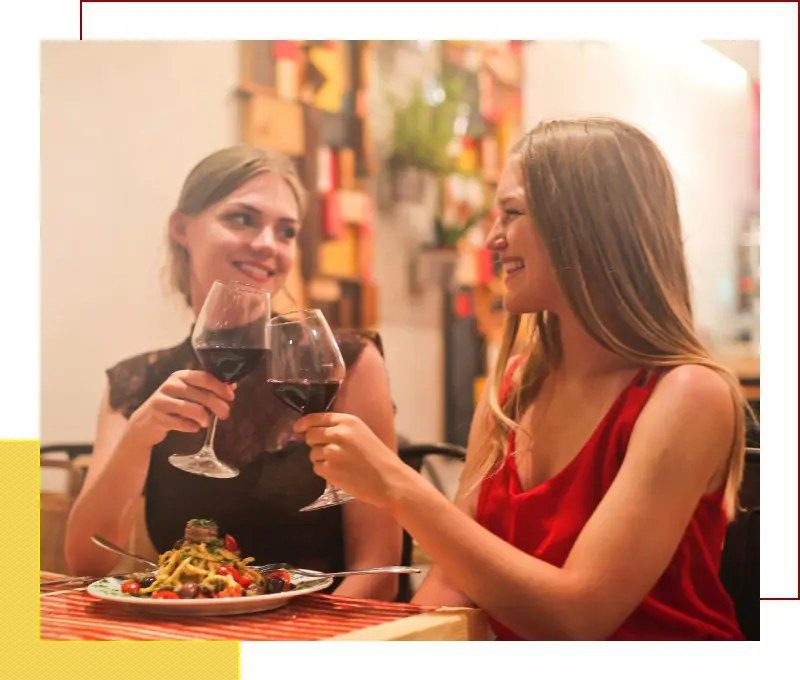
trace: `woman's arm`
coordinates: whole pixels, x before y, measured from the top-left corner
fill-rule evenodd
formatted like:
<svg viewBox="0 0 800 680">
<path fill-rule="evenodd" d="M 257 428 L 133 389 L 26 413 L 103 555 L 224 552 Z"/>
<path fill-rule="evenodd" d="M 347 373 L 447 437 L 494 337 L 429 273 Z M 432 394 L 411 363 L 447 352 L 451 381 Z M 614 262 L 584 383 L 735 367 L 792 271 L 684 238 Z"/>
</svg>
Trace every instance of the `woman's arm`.
<svg viewBox="0 0 800 680">
<path fill-rule="evenodd" d="M 125 544 L 130 534 L 137 500 L 143 492 L 152 447 L 164 439 L 169 431 L 196 432 L 210 424 L 210 411 L 223 420 L 230 415 L 229 403 L 234 397 L 234 388 L 201 371 L 181 370 L 170 375 L 158 388 L 128 419 L 111 408 L 108 386 L 102 397 L 93 452 L 86 480 L 69 516 L 65 544 L 66 557 L 71 569 L 80 574 L 106 574 L 120 558 L 90 542 L 90 536 L 95 532 L 114 542 Z"/>
<path fill-rule="evenodd" d="M 685 365 L 664 376 L 636 423 L 620 472 L 577 540 L 561 569 L 518 550 L 465 516 L 418 475 L 394 463 L 354 422 L 328 424 L 319 417 L 297 424 L 300 429 L 313 426 L 307 434 L 317 472 L 363 499 L 387 507 L 441 568 L 450 582 L 488 613 L 525 638 L 604 638 L 613 633 L 651 590 L 667 566 L 703 493 L 726 463 L 733 432 L 733 403 L 726 384 L 709 369 Z"/>
<path fill-rule="evenodd" d="M 376 347 L 368 342 L 356 361 L 349 369 L 333 408 L 337 412 L 357 415 L 389 450 L 396 452 L 396 438 L 388 380 L 383 359 Z M 387 511 L 356 500 L 343 505 L 345 556 L 347 568 L 352 569 L 399 564 L 401 555 L 402 529 Z M 335 591 L 340 596 L 393 600 L 397 593 L 398 581 L 395 575 L 346 577 Z"/>
<path fill-rule="evenodd" d="M 84 575 L 109 573 L 119 557 L 95 545 L 89 538 L 94 532 L 119 544 L 126 545 L 132 527 L 137 498 L 141 495 L 149 464 L 150 446 L 131 437 L 126 437 L 128 422 L 124 416 L 109 407 L 109 390 L 105 389 L 99 410 L 95 442 L 85 482 L 69 516 L 66 533 L 65 548 L 67 561 L 73 573 Z"/>
<path fill-rule="evenodd" d="M 454 606 L 471 607 L 475 604 L 461 591 L 452 585 L 446 575 L 438 564 L 433 564 L 427 576 L 416 592 L 412 600 L 416 604 L 439 606 Z M 484 389 L 476 406 L 470 429 L 467 445 L 467 459 L 472 460 L 487 442 L 489 418 L 488 389 Z M 473 475 L 468 477 L 468 469 L 465 468 L 460 479 L 454 505 L 471 519 L 476 516 L 479 487 Z"/>
</svg>

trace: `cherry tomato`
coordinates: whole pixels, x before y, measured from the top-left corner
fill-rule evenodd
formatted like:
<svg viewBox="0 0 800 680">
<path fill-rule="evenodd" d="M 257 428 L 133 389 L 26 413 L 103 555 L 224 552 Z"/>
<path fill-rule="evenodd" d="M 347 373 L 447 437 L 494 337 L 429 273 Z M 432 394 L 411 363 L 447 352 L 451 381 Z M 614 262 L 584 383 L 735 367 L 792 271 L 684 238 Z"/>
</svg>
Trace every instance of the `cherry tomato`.
<svg viewBox="0 0 800 680">
<path fill-rule="evenodd" d="M 246 588 L 250 586 L 254 581 L 254 580 L 250 573 L 245 572 L 239 577 L 238 582 L 242 588 Z"/>
<path fill-rule="evenodd" d="M 227 534 L 225 536 L 225 547 L 227 551 L 234 552 L 238 552 L 239 550 L 238 545 L 235 539 L 231 535 Z"/>
<path fill-rule="evenodd" d="M 223 576 L 226 575 L 231 575 L 235 581 L 239 582 L 240 575 L 237 569 L 229 565 L 224 564 L 216 569 L 216 573 Z"/>
<path fill-rule="evenodd" d="M 179 599 L 179 596 L 177 592 L 170 590 L 159 590 L 152 594 L 151 599 Z"/>
<path fill-rule="evenodd" d="M 222 590 L 217 594 L 217 598 L 234 597 L 240 597 L 242 594 L 242 588 L 238 585 L 230 586 Z"/>
<path fill-rule="evenodd" d="M 137 595 L 141 587 L 137 581 L 133 580 L 127 580 L 122 583 L 121 587 L 121 591 L 128 594 L 133 595 Z"/>
</svg>

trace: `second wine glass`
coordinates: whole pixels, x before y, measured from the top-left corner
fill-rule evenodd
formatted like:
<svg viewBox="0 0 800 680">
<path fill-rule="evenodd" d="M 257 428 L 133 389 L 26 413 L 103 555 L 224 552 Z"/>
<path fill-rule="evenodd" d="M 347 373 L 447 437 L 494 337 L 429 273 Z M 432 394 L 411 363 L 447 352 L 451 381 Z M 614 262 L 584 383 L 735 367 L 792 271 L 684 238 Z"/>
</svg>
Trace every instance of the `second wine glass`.
<svg viewBox="0 0 800 680">
<path fill-rule="evenodd" d="M 289 312 L 276 317 L 268 324 L 270 349 L 268 373 L 268 382 L 276 398 L 299 416 L 329 411 L 345 375 L 346 367 L 335 338 L 321 311 L 316 308 Z M 299 510 L 304 511 L 316 510 L 341 504 L 353 500 L 351 495 L 327 483 L 325 489 L 319 498 Z"/>
</svg>

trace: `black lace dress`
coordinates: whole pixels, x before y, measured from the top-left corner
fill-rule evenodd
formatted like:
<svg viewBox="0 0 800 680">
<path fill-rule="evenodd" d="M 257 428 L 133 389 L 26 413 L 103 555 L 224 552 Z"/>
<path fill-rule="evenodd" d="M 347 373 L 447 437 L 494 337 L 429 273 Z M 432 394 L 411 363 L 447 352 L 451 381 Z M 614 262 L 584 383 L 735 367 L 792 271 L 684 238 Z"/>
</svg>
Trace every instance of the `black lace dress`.
<svg viewBox="0 0 800 680">
<path fill-rule="evenodd" d="M 298 512 L 299 508 L 314 500 L 324 490 L 324 480 L 314 474 L 305 444 L 293 443 L 274 453 L 268 442 L 274 439 L 275 414 L 280 407 L 267 389 L 264 363 L 239 382 L 229 418 L 218 423 L 214 446 L 219 458 L 240 468 L 240 475 L 231 479 L 212 479 L 184 472 L 171 465 L 167 459 L 173 453 L 194 453 L 202 444 L 206 430 L 194 434 L 170 432 L 164 441 L 153 448 L 144 490 L 146 524 L 150 539 L 160 553 L 168 549 L 183 535 L 185 523 L 192 518 L 216 519 L 221 531 L 233 534 L 244 554 L 254 556 L 257 563 L 280 561 L 324 571 L 342 570 L 345 566 L 341 506 L 310 512 Z M 111 408 L 128 418 L 175 370 L 200 368 L 188 338 L 177 347 L 130 357 L 108 370 Z M 369 340 L 382 350 L 378 335 L 338 331 L 337 338 L 346 366 L 352 366 Z"/>
</svg>

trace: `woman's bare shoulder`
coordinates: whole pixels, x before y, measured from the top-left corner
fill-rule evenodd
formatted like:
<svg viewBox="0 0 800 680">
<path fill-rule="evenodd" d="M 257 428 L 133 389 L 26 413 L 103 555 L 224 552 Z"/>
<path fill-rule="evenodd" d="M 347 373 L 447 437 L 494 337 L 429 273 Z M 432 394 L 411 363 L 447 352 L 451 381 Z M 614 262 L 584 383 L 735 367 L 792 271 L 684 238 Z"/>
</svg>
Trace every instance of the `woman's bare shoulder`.
<svg viewBox="0 0 800 680">
<path fill-rule="evenodd" d="M 662 402 L 670 401 L 681 405 L 686 408 L 699 408 L 705 413 L 730 410 L 731 401 L 731 390 L 729 385 L 719 373 L 710 367 L 695 364 L 679 365 L 667 371 L 661 379 L 652 396 Z"/>
</svg>

